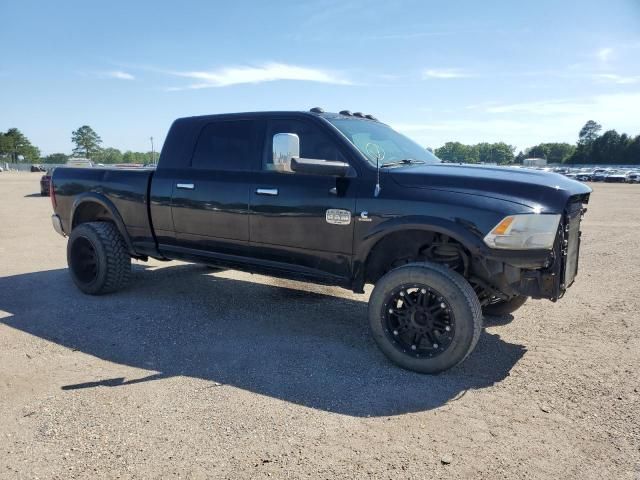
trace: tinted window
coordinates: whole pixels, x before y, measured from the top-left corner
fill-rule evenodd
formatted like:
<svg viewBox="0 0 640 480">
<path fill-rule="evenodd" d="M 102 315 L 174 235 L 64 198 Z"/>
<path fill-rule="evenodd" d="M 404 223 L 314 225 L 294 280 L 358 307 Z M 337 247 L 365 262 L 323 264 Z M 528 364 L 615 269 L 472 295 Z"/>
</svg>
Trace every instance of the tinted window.
<svg viewBox="0 0 640 480">
<path fill-rule="evenodd" d="M 192 159 L 192 167 L 202 169 L 225 170 L 250 170 L 251 160 L 256 151 L 256 143 L 255 126 L 253 121 L 242 120 L 240 121 L 223 121 L 209 124 L 204 127 L 198 139 Z"/>
<path fill-rule="evenodd" d="M 310 123 L 298 120 L 290 119 L 292 120 L 278 120 L 270 122 L 267 134 L 267 140 L 265 160 L 265 165 L 268 169 L 272 163 L 272 144 L 273 136 L 278 133 L 293 133 L 298 135 L 300 142 L 300 157 L 305 158 L 323 160 L 334 160 L 345 161 L 335 141 L 330 138 L 328 134 L 319 127 Z"/>
</svg>

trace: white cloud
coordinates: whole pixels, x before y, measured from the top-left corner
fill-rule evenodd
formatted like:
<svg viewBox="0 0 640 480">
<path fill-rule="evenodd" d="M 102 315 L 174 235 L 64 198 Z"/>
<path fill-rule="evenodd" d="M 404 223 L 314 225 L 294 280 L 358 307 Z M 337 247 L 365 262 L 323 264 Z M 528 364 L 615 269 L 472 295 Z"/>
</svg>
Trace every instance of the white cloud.
<svg viewBox="0 0 640 480">
<path fill-rule="evenodd" d="M 538 115 L 559 115 L 587 111 L 589 106 L 583 102 L 577 102 L 573 100 L 563 99 L 565 100 L 551 100 L 528 102 L 509 104 L 500 104 L 489 106 L 485 109 L 485 113 L 496 114 L 515 114 Z"/>
<path fill-rule="evenodd" d="M 449 79 L 468 78 L 476 76 L 471 73 L 463 71 L 459 69 L 425 69 L 422 73 L 422 79 Z"/>
<path fill-rule="evenodd" d="M 597 74 L 593 74 L 592 77 L 596 80 L 603 82 L 611 82 L 617 84 L 632 84 L 640 82 L 640 76 L 625 76 L 616 74 L 601 73 Z"/>
<path fill-rule="evenodd" d="M 173 75 L 191 79 L 197 81 L 183 87 L 170 88 L 170 90 L 195 89 L 232 86 L 242 84 L 252 84 L 282 80 L 305 81 L 343 85 L 349 85 L 353 83 L 340 74 L 332 71 L 279 63 L 270 63 L 259 66 L 240 66 L 224 67 L 216 70 L 206 71 L 168 72 Z"/>
<path fill-rule="evenodd" d="M 467 114 L 460 114 L 454 119 L 446 119 L 433 122 L 413 123 L 389 123 L 396 129 L 406 134 L 425 146 L 439 146 L 448 141 L 458 141 L 469 144 L 487 141 L 504 141 L 521 149 L 542 142 L 564 142 L 575 143 L 579 130 L 587 120 L 592 119 L 603 125 L 604 130 L 612 129 L 632 135 L 640 135 L 640 125 L 637 119 L 637 113 L 640 109 L 640 91 L 636 92 L 609 94 L 580 98 L 556 99 L 508 104 L 490 104 L 474 106 L 475 110 L 466 110 Z"/>
<path fill-rule="evenodd" d="M 132 74 L 122 71 L 110 71 L 104 73 L 103 76 L 110 78 L 118 79 L 123 80 L 135 80 L 135 78 Z"/>
<path fill-rule="evenodd" d="M 605 47 L 598 49 L 595 54 L 596 58 L 602 62 L 608 62 L 611 58 L 614 53 L 613 49 L 608 47 Z"/>
</svg>

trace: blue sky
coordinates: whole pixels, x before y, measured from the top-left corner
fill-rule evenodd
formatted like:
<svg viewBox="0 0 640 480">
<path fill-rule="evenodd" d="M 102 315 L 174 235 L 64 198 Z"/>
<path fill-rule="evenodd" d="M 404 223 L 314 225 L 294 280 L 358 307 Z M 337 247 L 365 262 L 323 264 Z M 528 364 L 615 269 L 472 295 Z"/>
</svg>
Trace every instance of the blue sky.
<svg viewBox="0 0 640 480">
<path fill-rule="evenodd" d="M 71 130 L 88 123 L 101 135 L 105 146 L 147 151 L 151 135 L 160 147 L 172 120 L 181 116 L 238 111 L 299 109 L 321 106 L 330 111 L 346 109 L 371 113 L 426 146 L 437 147 L 450 140 L 466 142 L 505 141 L 522 148 L 544 141 L 575 141 L 580 127 L 589 119 L 634 135 L 640 132 L 640 0 L 576 1 L 368 1 L 360 0 L 268 1 L 117 1 L 107 2 L 0 0 L 2 59 L 0 66 L 0 130 L 18 126 L 44 153 L 71 152 Z"/>
</svg>

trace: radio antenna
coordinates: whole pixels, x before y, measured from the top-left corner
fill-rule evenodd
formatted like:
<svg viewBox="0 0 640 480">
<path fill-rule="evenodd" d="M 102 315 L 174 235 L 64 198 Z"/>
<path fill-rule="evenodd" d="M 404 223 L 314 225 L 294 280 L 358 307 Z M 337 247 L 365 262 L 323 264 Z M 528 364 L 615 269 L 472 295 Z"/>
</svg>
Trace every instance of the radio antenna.
<svg viewBox="0 0 640 480">
<path fill-rule="evenodd" d="M 372 143 L 368 143 L 365 148 L 366 152 L 370 157 L 375 159 L 376 163 L 376 184 L 374 190 L 374 197 L 378 197 L 381 191 L 380 178 L 380 161 L 384 159 L 385 153 L 379 145 Z"/>
</svg>

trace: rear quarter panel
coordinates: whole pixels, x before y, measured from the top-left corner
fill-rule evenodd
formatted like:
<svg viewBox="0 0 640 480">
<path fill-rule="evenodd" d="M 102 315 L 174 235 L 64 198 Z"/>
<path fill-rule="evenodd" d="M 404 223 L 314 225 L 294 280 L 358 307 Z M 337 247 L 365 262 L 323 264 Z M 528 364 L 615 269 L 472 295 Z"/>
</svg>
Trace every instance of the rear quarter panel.
<svg viewBox="0 0 640 480">
<path fill-rule="evenodd" d="M 79 202 L 83 201 L 87 194 L 93 194 L 104 197 L 114 205 L 121 217 L 133 244 L 152 241 L 153 236 L 147 208 L 149 182 L 154 170 L 144 169 L 72 168 L 63 167 L 56 169 L 53 175 L 53 183 L 55 190 L 57 205 L 55 209 L 57 214 L 61 217 L 65 232 L 70 232 L 73 212 Z"/>
</svg>

